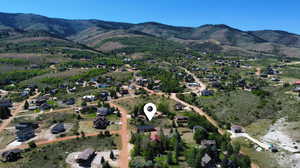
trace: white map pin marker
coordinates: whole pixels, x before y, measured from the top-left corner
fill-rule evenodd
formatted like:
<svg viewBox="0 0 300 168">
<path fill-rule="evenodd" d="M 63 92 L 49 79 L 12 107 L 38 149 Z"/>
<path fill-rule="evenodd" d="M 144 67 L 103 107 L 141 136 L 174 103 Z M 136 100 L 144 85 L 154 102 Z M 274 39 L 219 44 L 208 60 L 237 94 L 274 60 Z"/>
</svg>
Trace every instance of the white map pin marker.
<svg viewBox="0 0 300 168">
<path fill-rule="evenodd" d="M 156 104 L 151 103 L 147 103 L 144 107 L 143 109 L 145 114 L 147 117 L 149 121 L 151 121 L 155 114 L 157 110 L 156 106 L 154 105 Z"/>
</svg>

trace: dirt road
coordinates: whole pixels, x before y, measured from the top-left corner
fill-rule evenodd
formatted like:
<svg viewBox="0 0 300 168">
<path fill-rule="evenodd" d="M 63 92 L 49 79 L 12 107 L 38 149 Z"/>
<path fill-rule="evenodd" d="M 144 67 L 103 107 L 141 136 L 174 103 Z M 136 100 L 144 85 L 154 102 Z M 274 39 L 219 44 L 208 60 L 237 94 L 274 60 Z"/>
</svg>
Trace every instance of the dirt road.
<svg viewBox="0 0 300 168">
<path fill-rule="evenodd" d="M 196 83 L 199 83 L 200 84 L 200 88 L 199 91 L 202 91 L 206 89 L 207 87 L 196 75 L 185 68 L 181 67 L 180 68 L 182 69 L 187 73 L 193 77 L 195 79 Z"/>
<path fill-rule="evenodd" d="M 223 135 L 225 132 L 218 124 L 218 122 L 216 121 L 201 109 L 195 106 L 191 105 L 184 101 L 183 101 L 176 97 L 176 93 L 172 93 L 170 97 L 172 99 L 175 101 L 180 103 L 192 109 L 197 113 L 200 115 L 205 117 L 211 124 L 217 128 L 219 133 Z"/>
<path fill-rule="evenodd" d="M 11 115 L 12 115 L 9 119 L 3 120 L 3 121 L 0 126 L 0 133 L 7 127 L 16 116 L 19 113 L 23 110 L 24 105 L 26 101 L 25 99 L 24 101 L 21 101 L 23 102 L 17 104 L 14 110 L 12 110 Z M 40 94 L 40 92 L 36 93 L 35 95 L 28 98 L 27 101 L 30 101 L 35 98 L 39 96 Z"/>
<path fill-rule="evenodd" d="M 119 131 L 119 133 L 121 137 L 121 141 L 122 147 L 120 151 L 120 155 L 119 164 L 121 168 L 128 168 L 129 164 L 130 157 L 129 148 L 129 135 L 127 125 L 128 124 L 127 122 L 128 118 L 127 120 L 128 111 L 122 107 L 118 105 L 111 102 L 110 103 L 111 106 L 119 109 L 121 113 L 121 121 L 122 123 L 121 128 Z"/>
<path fill-rule="evenodd" d="M 294 62 L 286 63 L 286 65 L 293 65 L 300 64 L 300 61 L 296 61 Z"/>
</svg>

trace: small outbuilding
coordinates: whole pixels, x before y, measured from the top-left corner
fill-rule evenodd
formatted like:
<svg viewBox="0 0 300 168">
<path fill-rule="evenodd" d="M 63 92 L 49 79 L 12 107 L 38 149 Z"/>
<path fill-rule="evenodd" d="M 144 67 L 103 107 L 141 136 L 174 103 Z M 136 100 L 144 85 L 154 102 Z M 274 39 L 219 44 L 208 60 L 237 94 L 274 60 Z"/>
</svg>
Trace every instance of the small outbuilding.
<svg viewBox="0 0 300 168">
<path fill-rule="evenodd" d="M 59 123 L 55 125 L 51 130 L 52 135 L 53 134 L 56 134 L 61 133 L 65 131 L 64 123 Z"/>
<path fill-rule="evenodd" d="M 233 125 L 232 127 L 231 125 L 231 131 L 234 133 L 243 133 L 243 128 L 242 127 L 237 125 Z"/>
</svg>

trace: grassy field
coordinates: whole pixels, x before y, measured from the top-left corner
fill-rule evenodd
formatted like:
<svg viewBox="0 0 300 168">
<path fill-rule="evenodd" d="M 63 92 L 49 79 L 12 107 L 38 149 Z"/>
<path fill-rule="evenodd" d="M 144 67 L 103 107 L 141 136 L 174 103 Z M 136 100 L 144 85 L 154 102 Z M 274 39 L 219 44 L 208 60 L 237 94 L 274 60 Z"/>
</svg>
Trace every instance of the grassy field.
<svg viewBox="0 0 300 168">
<path fill-rule="evenodd" d="M 110 137 L 89 137 L 71 140 L 52 144 L 44 146 L 40 148 L 33 149 L 30 151 L 23 153 L 22 156 L 23 158 L 16 162 L 10 163 L 0 163 L 0 167 L 11 168 L 15 168 L 19 167 L 26 168 L 64 168 L 68 166 L 65 160 L 69 153 L 81 151 L 87 148 L 92 148 L 98 151 L 116 149 L 121 146 L 119 144 L 119 136 L 112 136 Z"/>
<path fill-rule="evenodd" d="M 283 73 L 279 74 L 279 78 L 280 76 L 284 81 L 289 82 L 293 82 L 300 79 L 300 65 L 290 65 L 286 67 L 285 66 L 282 70 L 282 72 Z"/>
<path fill-rule="evenodd" d="M 175 111 L 175 106 L 176 102 L 172 100 L 158 96 L 151 95 L 149 96 L 142 96 L 135 98 L 130 99 L 122 100 L 117 101 L 117 103 L 125 108 L 130 112 L 133 110 L 136 105 L 148 103 L 153 103 L 157 106 L 161 101 L 166 101 L 169 106 L 170 111 Z"/>
<path fill-rule="evenodd" d="M 106 74 L 106 75 L 111 77 L 116 81 L 123 82 L 127 82 L 129 80 L 133 79 L 133 73 L 131 72 L 114 72 L 110 73 Z"/>
<path fill-rule="evenodd" d="M 256 138 L 258 138 L 266 134 L 269 128 L 272 123 L 272 120 L 266 119 L 262 119 L 258 120 L 252 123 L 246 127 L 246 132 L 250 134 L 252 136 Z"/>
<path fill-rule="evenodd" d="M 246 139 L 242 138 L 236 138 L 238 139 L 234 139 L 232 143 L 235 144 L 240 144 L 241 146 L 241 150 L 242 152 L 250 157 L 252 162 L 256 163 L 260 168 L 282 168 L 277 162 L 275 157 L 274 154 L 275 153 L 265 152 L 264 151 L 260 152 L 256 151 L 252 146 Z"/>
<path fill-rule="evenodd" d="M 287 116 L 291 120 L 299 120 L 299 111 L 300 105 L 298 100 L 294 97 L 285 93 L 293 88 L 291 87 L 269 87 L 263 89 L 269 94 L 265 97 L 246 91 L 238 90 L 227 93 L 217 93 L 216 95 L 207 97 L 199 96 L 201 97 L 193 97 L 187 94 L 184 99 L 187 101 L 204 108 L 208 113 L 220 122 L 224 122 L 224 121 L 245 126 L 257 121 L 257 119 L 267 119 L 271 120 L 276 119 L 280 117 Z"/>
<path fill-rule="evenodd" d="M 13 141 L 14 139 L 15 141 L 15 133 L 12 133 L 14 132 L 8 130 L 4 130 L 4 131 L 0 133 L 0 143 L 1 141 L 0 145 L 0 149 L 2 149 L 6 147 L 6 145 L 7 145 Z"/>
</svg>

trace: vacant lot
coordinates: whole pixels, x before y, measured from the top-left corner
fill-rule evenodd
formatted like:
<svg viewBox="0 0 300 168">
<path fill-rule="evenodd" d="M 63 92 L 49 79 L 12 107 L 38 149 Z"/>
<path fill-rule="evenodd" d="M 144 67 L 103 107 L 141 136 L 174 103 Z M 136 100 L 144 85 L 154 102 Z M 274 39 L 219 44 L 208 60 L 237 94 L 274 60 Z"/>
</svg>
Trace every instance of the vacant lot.
<svg viewBox="0 0 300 168">
<path fill-rule="evenodd" d="M 254 93 L 246 91 L 238 90 L 227 93 L 219 93 L 214 96 L 206 97 L 201 96 L 199 97 L 194 97 L 190 95 L 185 95 L 184 98 L 187 101 L 205 109 L 208 113 L 220 122 L 224 122 L 244 125 L 245 126 L 250 124 L 258 119 L 269 119 L 271 120 L 279 118 L 282 116 L 288 116 L 288 120 L 299 120 L 299 111 L 300 107 L 299 100 L 292 96 L 285 93 L 293 88 L 288 86 L 287 88 L 281 87 L 274 88 L 273 86 L 268 88 L 264 88 L 266 95 L 263 97 L 257 93 Z"/>
<path fill-rule="evenodd" d="M 65 160 L 69 153 L 82 151 L 87 148 L 92 148 L 98 151 L 110 150 L 118 148 L 118 136 L 113 136 L 109 137 L 89 137 L 71 140 L 57 143 L 44 146 L 40 148 L 33 149 L 29 151 L 22 154 L 23 158 L 16 162 L 12 163 L 0 163 L 0 167 L 13 168 L 19 167 L 26 168 L 64 168 L 68 166 Z"/>
</svg>

